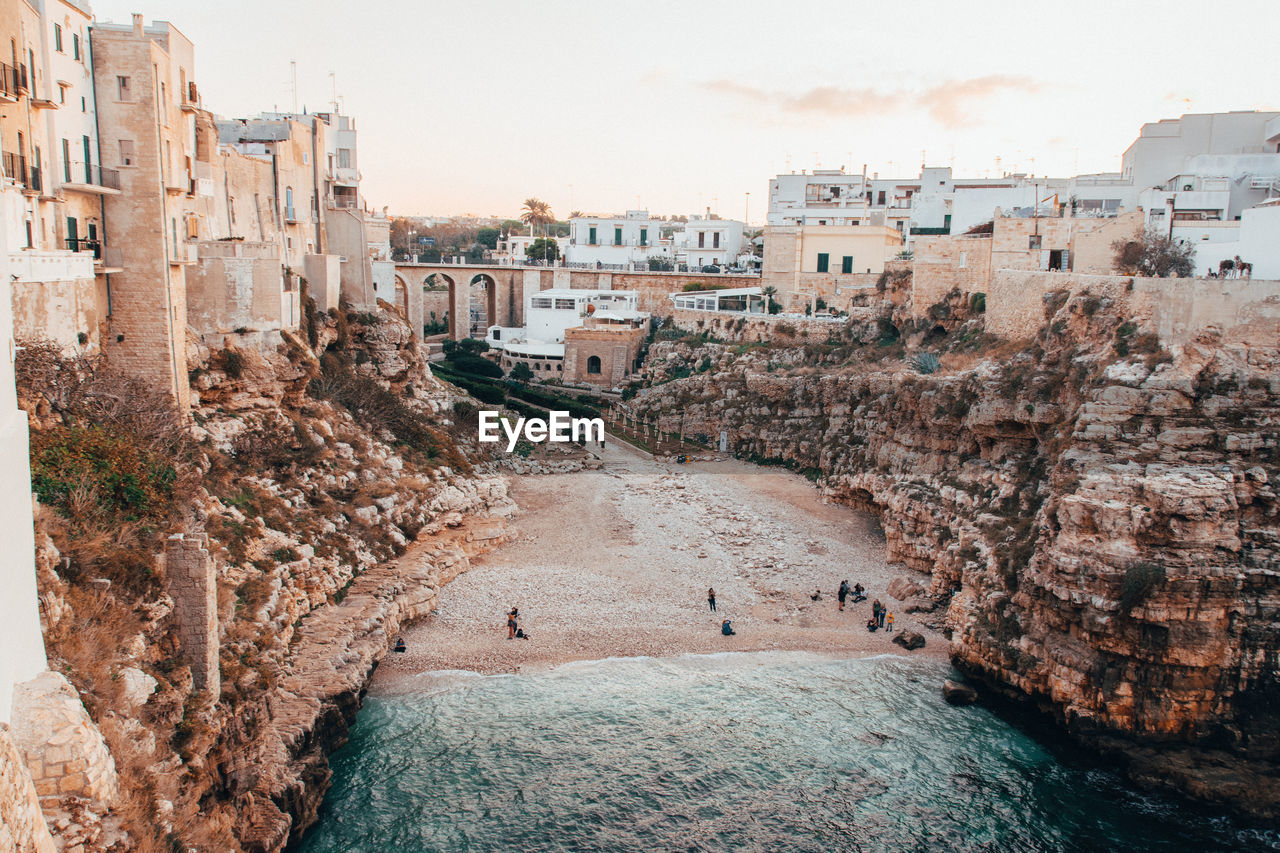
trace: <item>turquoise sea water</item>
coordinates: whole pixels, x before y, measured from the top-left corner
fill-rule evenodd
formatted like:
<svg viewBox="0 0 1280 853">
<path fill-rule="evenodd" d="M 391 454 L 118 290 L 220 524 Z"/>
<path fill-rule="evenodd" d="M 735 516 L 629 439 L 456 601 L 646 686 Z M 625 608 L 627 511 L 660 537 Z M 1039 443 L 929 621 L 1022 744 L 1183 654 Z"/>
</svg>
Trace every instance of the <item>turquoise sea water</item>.
<svg viewBox="0 0 1280 853">
<path fill-rule="evenodd" d="M 764 653 L 597 661 L 524 676 L 424 673 L 419 692 L 369 697 L 347 746 L 332 757 L 335 779 L 317 824 L 301 845 L 306 853 L 337 851 L 647 851 L 1218 850 L 1280 849 L 1280 834 L 1248 830 L 1161 797 L 1137 792 L 1109 772 L 1086 766 L 1068 766 L 1027 735 L 982 708 L 951 708 L 939 696 L 946 665 L 895 657 L 835 661 L 810 655 Z"/>
</svg>

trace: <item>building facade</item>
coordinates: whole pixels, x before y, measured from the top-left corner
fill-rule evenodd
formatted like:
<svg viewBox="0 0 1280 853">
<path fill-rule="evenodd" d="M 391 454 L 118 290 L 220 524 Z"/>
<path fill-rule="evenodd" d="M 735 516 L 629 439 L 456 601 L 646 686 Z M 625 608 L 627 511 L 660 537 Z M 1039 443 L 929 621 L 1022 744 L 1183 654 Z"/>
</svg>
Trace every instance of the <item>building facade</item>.
<svg viewBox="0 0 1280 853">
<path fill-rule="evenodd" d="M 528 293 L 525 300 L 525 327 L 490 326 L 485 339 L 493 349 L 500 350 L 502 367 L 509 372 L 520 364 L 526 365 L 540 381 L 550 379 L 609 387 L 617 385 L 637 369 L 640 348 L 648 331 L 649 315 L 637 309 L 639 295 L 636 291 L 551 289 Z"/>
<path fill-rule="evenodd" d="M 614 268 L 645 267 L 650 258 L 668 261 L 672 259 L 671 244 L 661 240 L 661 230 L 665 221 L 650 218 L 646 210 L 629 210 L 623 217 L 577 217 L 570 220 L 570 236 L 568 245 L 564 247 L 566 262 L 574 264 L 585 264 Z"/>
<path fill-rule="evenodd" d="M 736 265 L 744 249 L 744 222 L 714 218 L 708 217 L 691 217 L 674 241 L 675 260 L 695 270 L 711 265 L 723 268 Z"/>
</svg>

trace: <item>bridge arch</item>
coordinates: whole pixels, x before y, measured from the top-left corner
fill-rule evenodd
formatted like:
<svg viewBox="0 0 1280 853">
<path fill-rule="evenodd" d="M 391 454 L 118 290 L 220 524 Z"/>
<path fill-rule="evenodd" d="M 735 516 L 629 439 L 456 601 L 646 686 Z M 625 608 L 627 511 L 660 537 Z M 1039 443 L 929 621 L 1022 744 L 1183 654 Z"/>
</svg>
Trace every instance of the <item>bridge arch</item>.
<svg viewBox="0 0 1280 853">
<path fill-rule="evenodd" d="M 486 337 L 489 326 L 498 323 L 497 303 L 496 301 L 497 283 L 492 275 L 483 272 L 474 274 L 470 279 L 467 290 L 468 302 L 468 327 L 469 336 L 479 339 Z"/>
</svg>

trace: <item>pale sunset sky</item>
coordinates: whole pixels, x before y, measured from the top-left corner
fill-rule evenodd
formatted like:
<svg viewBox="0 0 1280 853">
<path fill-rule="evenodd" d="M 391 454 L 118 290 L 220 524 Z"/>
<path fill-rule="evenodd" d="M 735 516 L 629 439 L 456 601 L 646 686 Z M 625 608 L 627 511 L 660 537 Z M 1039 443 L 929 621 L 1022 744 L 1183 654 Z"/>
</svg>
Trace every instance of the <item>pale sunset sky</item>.
<svg viewBox="0 0 1280 853">
<path fill-rule="evenodd" d="M 620 2 L 415 0 L 90 0 L 97 19 L 125 23 L 133 12 L 172 22 L 196 44 L 195 76 L 206 108 L 230 118 L 295 107 L 289 61 L 297 61 L 297 108 L 329 110 L 335 77 L 343 111 L 357 119 L 362 187 L 369 204 L 397 214 L 515 215 L 530 195 L 546 199 L 561 218 L 574 209 L 603 215 L 641 206 L 656 214 L 695 213 L 709 206 L 725 218 L 742 218 L 749 200 L 751 221 L 763 222 L 769 178 L 782 171 L 838 167 L 896 177 L 914 177 L 922 164 L 954 167 L 957 177 L 985 177 L 1012 170 L 1056 177 L 1115 169 L 1142 124 L 1182 113 L 1280 108 L 1280 75 L 1271 41 L 1280 13 L 1272 2 L 1028 2 L 924 3 L 846 2 Z"/>
</svg>

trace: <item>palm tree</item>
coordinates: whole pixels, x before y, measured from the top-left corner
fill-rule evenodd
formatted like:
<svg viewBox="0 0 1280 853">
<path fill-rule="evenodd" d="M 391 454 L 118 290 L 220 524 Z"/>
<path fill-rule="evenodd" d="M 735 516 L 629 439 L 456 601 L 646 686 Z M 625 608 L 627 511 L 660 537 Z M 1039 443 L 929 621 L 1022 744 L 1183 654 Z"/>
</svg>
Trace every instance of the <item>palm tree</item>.
<svg viewBox="0 0 1280 853">
<path fill-rule="evenodd" d="M 767 286 L 762 289 L 762 295 L 764 295 L 766 299 L 766 314 L 772 313 L 770 309 L 774 303 L 773 297 L 776 295 L 777 291 L 775 287 L 771 286 Z"/>
<path fill-rule="evenodd" d="M 546 233 L 545 226 L 556 221 L 548 203 L 536 198 L 527 198 L 524 203 L 520 219 L 530 225 L 532 237 L 536 234 L 535 227 L 540 224 L 544 226 L 544 237 Z"/>
</svg>

